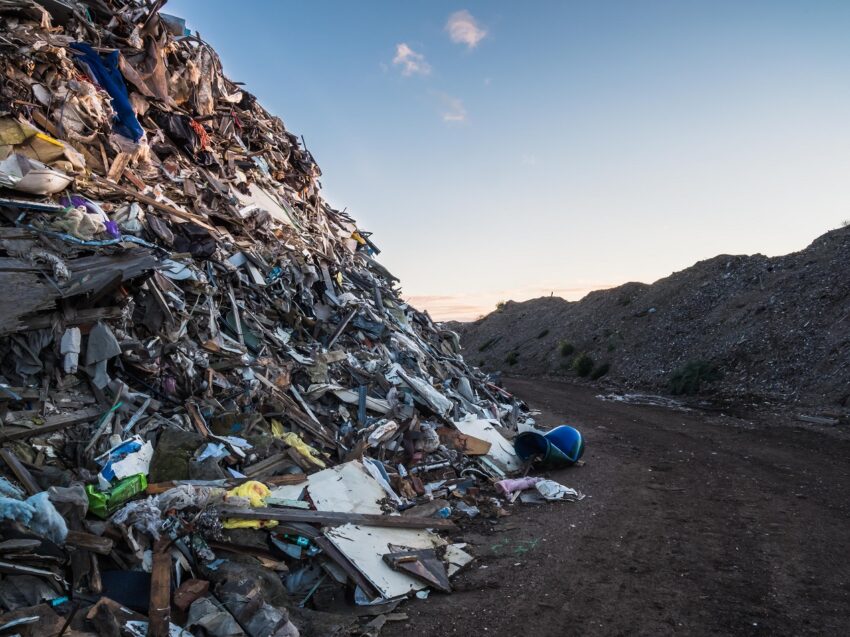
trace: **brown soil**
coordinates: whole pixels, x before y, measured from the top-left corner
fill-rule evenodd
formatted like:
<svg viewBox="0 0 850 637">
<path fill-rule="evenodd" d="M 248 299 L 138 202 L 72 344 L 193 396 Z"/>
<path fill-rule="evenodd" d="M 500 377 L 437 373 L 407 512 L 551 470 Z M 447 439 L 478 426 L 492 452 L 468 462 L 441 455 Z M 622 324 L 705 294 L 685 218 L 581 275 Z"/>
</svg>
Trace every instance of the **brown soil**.
<svg viewBox="0 0 850 637">
<path fill-rule="evenodd" d="M 553 473 L 550 477 L 591 496 L 579 503 L 512 506 L 510 516 L 494 521 L 476 521 L 463 538 L 475 544 L 479 559 L 457 578 L 453 595 L 432 594 L 426 602 L 414 601 L 401 608 L 411 617 L 407 622 L 386 624 L 382 633 L 386 637 L 406 635 L 430 636 L 463 634 L 480 636 L 645 635 L 843 635 L 850 624 L 850 461 L 850 436 L 840 428 L 820 428 L 764 416 L 736 417 L 600 401 L 592 389 L 554 381 L 508 380 L 508 387 L 543 412 L 538 421 L 542 426 L 570 423 L 581 429 L 587 441 L 584 466 Z"/>
</svg>

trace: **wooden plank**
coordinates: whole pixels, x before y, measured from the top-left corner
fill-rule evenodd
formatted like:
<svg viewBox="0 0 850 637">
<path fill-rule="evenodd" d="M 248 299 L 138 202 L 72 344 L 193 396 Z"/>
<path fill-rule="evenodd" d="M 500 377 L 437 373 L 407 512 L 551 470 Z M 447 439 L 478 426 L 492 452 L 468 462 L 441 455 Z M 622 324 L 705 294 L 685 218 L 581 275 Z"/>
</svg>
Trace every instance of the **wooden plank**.
<svg viewBox="0 0 850 637">
<path fill-rule="evenodd" d="M 197 405 L 193 402 L 190 401 L 185 404 L 185 408 L 193 425 L 200 434 L 205 438 L 209 438 L 210 433 L 198 409 Z"/>
<path fill-rule="evenodd" d="M 431 518 L 425 518 L 340 512 L 308 511 L 293 509 L 259 509 L 228 507 L 223 507 L 219 509 L 219 517 L 226 518 L 265 520 L 275 520 L 285 522 L 296 522 L 334 526 L 350 523 L 368 526 L 415 529 L 429 528 L 440 529 L 454 529 L 456 525 L 450 520 Z"/>
<path fill-rule="evenodd" d="M 165 212 L 186 221 L 191 221 L 205 228 L 215 235 L 219 234 L 215 228 L 198 215 L 182 211 L 170 206 L 163 204 L 155 199 L 134 190 L 100 178 L 94 177 L 94 180 L 99 186 L 111 189 L 116 192 L 126 195 L 142 203 L 149 205 L 162 212 Z"/>
<path fill-rule="evenodd" d="M 82 531 L 69 530 L 66 540 L 66 544 L 78 548 L 83 549 L 104 555 L 109 555 L 113 549 L 114 543 L 112 539 L 96 535 Z"/>
<path fill-rule="evenodd" d="M 15 475 L 30 495 L 34 495 L 42 491 L 32 475 L 23 465 L 12 450 L 7 448 L 2 448 L 0 451 L 0 456 Z"/>
<path fill-rule="evenodd" d="M 148 637 L 169 637 L 170 614 L 171 578 L 172 561 L 170 552 L 166 550 L 153 552 L 151 579 L 151 591 L 150 595 Z"/>
<path fill-rule="evenodd" d="M 11 257 L 0 257 L 0 271 L 9 272 L 51 272 L 52 268 L 47 265 L 38 265 L 24 260 Z"/>
<path fill-rule="evenodd" d="M 492 446 L 490 442 L 473 436 L 464 434 L 456 430 L 442 427 L 437 429 L 437 433 L 442 443 L 450 447 L 467 455 L 486 455 Z"/>
<path fill-rule="evenodd" d="M 305 482 L 308 477 L 306 474 L 300 473 L 302 474 L 289 474 L 269 477 L 264 479 L 263 482 L 269 485 L 276 486 L 299 484 Z"/>
<path fill-rule="evenodd" d="M 0 392 L 0 401 L 18 401 L 19 399 L 12 396 L 9 392 L 11 392 L 20 397 L 20 400 L 32 400 L 39 399 L 40 395 L 39 390 L 31 387 L 4 386 Z"/>
<path fill-rule="evenodd" d="M 308 475 L 303 474 L 289 474 L 278 476 L 273 476 L 262 480 L 266 485 L 277 486 L 299 484 L 307 481 Z M 157 495 L 165 492 L 175 487 L 185 483 L 184 481 L 165 481 L 167 482 L 149 483 L 146 492 L 149 495 Z M 250 478 L 241 479 L 227 480 L 225 484 L 228 489 L 247 482 Z"/>
<path fill-rule="evenodd" d="M 290 464 L 291 463 L 288 454 L 281 452 L 249 466 L 244 468 L 242 472 L 249 477 L 260 477 Z"/>
<path fill-rule="evenodd" d="M 119 319 L 122 314 L 122 308 L 118 306 L 106 307 L 77 309 L 69 307 L 61 312 L 55 312 L 22 318 L 25 330 L 31 330 L 48 328 L 61 320 L 66 327 L 78 326 L 95 322 L 99 320 Z"/>
<path fill-rule="evenodd" d="M 81 424 L 91 422 L 102 415 L 102 410 L 99 408 L 87 408 L 78 411 L 47 418 L 44 425 L 30 429 L 21 431 L 9 432 L 8 429 L 0 435 L 0 442 L 4 442 L 29 438 L 50 433 Z"/>
</svg>

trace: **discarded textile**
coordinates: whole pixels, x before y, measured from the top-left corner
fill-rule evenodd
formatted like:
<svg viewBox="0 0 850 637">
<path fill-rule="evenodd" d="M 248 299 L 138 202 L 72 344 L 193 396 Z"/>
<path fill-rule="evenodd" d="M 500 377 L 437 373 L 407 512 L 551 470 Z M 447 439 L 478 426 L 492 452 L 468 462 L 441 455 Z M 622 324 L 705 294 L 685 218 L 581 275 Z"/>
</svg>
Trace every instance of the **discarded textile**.
<svg viewBox="0 0 850 637">
<path fill-rule="evenodd" d="M 88 43 L 82 42 L 70 43 L 70 47 L 78 53 L 78 59 L 94 80 L 110 94 L 117 121 L 114 130 L 121 135 L 137 142 L 144 136 L 144 131 L 137 118 L 129 99 L 129 95 L 123 78 L 118 67 L 118 62 L 120 53 L 116 50 L 108 53 L 104 56 L 99 55 Z"/>
</svg>

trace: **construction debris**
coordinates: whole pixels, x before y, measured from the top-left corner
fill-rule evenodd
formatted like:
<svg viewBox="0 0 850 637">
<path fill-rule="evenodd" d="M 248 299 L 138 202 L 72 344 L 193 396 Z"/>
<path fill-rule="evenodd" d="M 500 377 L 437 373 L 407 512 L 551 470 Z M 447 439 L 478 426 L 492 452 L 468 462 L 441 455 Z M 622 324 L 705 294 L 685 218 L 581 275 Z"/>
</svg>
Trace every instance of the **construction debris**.
<svg viewBox="0 0 850 637">
<path fill-rule="evenodd" d="M 348 214 L 330 207 L 320 194 L 320 170 L 305 145 L 238 83 L 224 77 L 217 54 L 179 18 L 160 13 L 162 0 L 0 0 L 0 283 L 6 297 L 0 305 L 0 602 L 0 624 L 21 634 L 132 635 L 297 636 L 300 609 L 339 611 L 337 599 L 362 605 L 384 604 L 425 590 L 451 591 L 450 578 L 474 557 L 448 537 L 469 514 L 501 509 L 493 483 L 530 468 L 512 449 L 518 425 L 533 425 L 525 407 L 462 360 L 458 336 L 403 302 L 397 279 L 375 259 L 380 250 Z M 361 625 L 353 612 L 351 634 L 376 634 L 382 622 Z M 549 481 L 546 499 L 581 496 Z"/>
</svg>

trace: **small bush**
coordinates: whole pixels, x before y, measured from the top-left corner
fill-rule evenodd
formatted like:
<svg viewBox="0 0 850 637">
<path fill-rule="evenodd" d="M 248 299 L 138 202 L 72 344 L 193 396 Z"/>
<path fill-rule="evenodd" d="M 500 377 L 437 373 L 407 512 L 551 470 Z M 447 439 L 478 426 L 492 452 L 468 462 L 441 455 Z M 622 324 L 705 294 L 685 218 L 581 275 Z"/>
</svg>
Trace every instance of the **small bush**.
<svg viewBox="0 0 850 637">
<path fill-rule="evenodd" d="M 506 363 L 511 366 L 515 365 L 518 361 L 519 354 L 515 351 L 511 351 L 507 356 L 505 360 Z"/>
<path fill-rule="evenodd" d="M 597 380 L 606 374 L 607 374 L 610 369 L 610 364 L 606 362 L 598 366 L 594 369 L 590 375 L 591 380 Z"/>
<path fill-rule="evenodd" d="M 585 377 L 589 375 L 593 369 L 594 365 L 593 359 L 587 353 L 583 353 L 576 357 L 571 366 L 578 376 Z"/>
<path fill-rule="evenodd" d="M 570 343 L 566 341 L 561 341 L 559 345 L 559 351 L 562 356 L 569 356 L 575 352 L 575 347 Z"/>
<path fill-rule="evenodd" d="M 542 339 L 543 338 L 549 334 L 549 330 L 550 329 L 546 328 L 539 333 L 536 338 L 538 339 Z"/>
<path fill-rule="evenodd" d="M 616 347 L 614 343 L 609 343 L 607 346 L 607 350 L 609 353 L 615 351 Z"/>
<path fill-rule="evenodd" d="M 506 301 L 501 301 L 496 304 L 496 311 L 499 312 L 503 311 L 506 305 Z"/>
<path fill-rule="evenodd" d="M 716 366 L 710 362 L 697 360 L 689 362 L 673 372 L 670 377 L 669 382 L 669 388 L 671 393 L 675 395 L 684 395 L 695 394 L 699 392 L 700 387 L 703 382 L 710 382 L 718 379 L 720 375 Z"/>
</svg>

